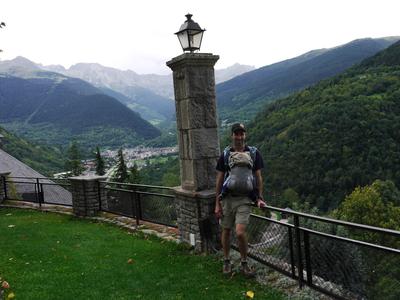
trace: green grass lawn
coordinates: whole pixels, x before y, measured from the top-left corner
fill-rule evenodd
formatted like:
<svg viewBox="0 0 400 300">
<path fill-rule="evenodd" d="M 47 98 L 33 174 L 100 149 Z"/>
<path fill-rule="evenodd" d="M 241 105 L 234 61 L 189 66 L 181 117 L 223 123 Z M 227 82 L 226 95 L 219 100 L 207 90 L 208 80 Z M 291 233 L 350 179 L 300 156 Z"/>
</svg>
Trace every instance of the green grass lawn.
<svg viewBox="0 0 400 300">
<path fill-rule="evenodd" d="M 245 299 L 244 292 L 251 290 L 255 293 L 254 299 L 284 299 L 283 295 L 275 290 L 258 284 L 255 280 L 249 280 L 237 275 L 230 279 L 223 276 L 221 272 L 221 262 L 214 256 L 193 255 L 184 246 L 158 239 L 128 232 L 115 226 L 78 219 L 68 216 L 31 210 L 0 208 L 0 277 L 8 281 L 17 299 L 162 299 Z M 127 263 L 130 258 L 133 263 Z"/>
</svg>

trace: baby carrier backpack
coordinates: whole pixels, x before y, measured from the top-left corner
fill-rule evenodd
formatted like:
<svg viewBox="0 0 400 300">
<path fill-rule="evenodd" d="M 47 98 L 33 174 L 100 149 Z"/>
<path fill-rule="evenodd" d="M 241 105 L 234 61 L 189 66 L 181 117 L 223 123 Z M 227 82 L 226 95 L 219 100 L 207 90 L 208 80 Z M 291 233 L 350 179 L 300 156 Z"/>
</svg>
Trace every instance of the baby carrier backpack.
<svg viewBox="0 0 400 300">
<path fill-rule="evenodd" d="M 253 167 L 255 162 L 255 158 L 257 149 L 256 147 L 249 147 L 250 151 L 242 152 L 231 152 L 230 147 L 226 147 L 224 151 L 224 159 L 225 169 L 228 170 L 225 174 L 224 182 L 222 187 L 221 196 L 223 197 L 228 194 L 234 196 L 248 196 L 251 200 L 256 200 L 257 192 L 255 177 L 253 171 Z"/>
</svg>

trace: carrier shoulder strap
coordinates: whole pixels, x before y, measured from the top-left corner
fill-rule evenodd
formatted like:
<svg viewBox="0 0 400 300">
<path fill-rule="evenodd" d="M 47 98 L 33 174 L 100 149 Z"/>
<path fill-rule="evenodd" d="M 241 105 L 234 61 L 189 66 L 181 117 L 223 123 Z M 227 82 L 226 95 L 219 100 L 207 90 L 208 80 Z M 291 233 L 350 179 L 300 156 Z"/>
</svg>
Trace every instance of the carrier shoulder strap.
<svg viewBox="0 0 400 300">
<path fill-rule="evenodd" d="M 249 146 L 250 151 L 250 155 L 253 162 L 253 166 L 254 165 L 256 160 L 257 148 L 252 146 Z"/>
<path fill-rule="evenodd" d="M 229 162 L 230 148 L 232 147 L 228 146 L 224 149 L 223 153 L 224 159 L 224 165 L 226 170 L 230 169 L 229 168 Z"/>
<path fill-rule="evenodd" d="M 223 152 L 224 160 L 225 169 L 228 170 L 229 170 L 229 158 L 231 146 L 227 146 L 224 150 Z M 250 155 L 254 165 L 256 158 L 257 148 L 253 146 L 248 146 L 248 147 L 250 151 Z"/>
</svg>

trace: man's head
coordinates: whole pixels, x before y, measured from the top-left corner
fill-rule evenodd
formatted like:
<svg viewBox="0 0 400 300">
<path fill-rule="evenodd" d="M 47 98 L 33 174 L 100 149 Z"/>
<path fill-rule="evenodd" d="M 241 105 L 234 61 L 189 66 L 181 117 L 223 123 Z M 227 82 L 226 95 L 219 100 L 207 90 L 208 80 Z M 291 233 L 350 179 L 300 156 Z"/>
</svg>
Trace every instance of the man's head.
<svg viewBox="0 0 400 300">
<path fill-rule="evenodd" d="M 245 143 L 246 133 L 245 135 L 246 131 L 244 124 L 240 123 L 236 123 L 232 125 L 231 130 L 231 134 L 234 148 L 240 148 L 244 147 Z"/>
</svg>

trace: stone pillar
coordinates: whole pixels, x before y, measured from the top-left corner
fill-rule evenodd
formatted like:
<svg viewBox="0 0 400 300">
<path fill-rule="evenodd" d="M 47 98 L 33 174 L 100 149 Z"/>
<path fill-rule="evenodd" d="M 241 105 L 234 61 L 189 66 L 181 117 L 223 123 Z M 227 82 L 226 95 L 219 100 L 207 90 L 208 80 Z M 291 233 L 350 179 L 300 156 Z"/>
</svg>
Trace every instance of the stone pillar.
<svg viewBox="0 0 400 300">
<path fill-rule="evenodd" d="M 7 198 L 7 196 L 6 181 L 5 183 L 6 177 L 11 173 L 9 172 L 1 172 L 0 175 L 0 202 L 1 202 Z"/>
<path fill-rule="evenodd" d="M 181 186 L 175 190 L 178 219 L 178 224 L 182 241 L 192 244 L 197 251 L 204 251 L 211 246 L 211 240 L 216 240 L 209 234 L 216 226 L 214 219 L 215 191 L 215 165 L 220 153 L 219 148 L 218 126 L 216 108 L 214 66 L 219 57 L 215 55 L 202 53 L 185 53 L 167 62 L 167 66 L 171 68 L 173 72 L 179 152 L 181 177 Z"/>
<path fill-rule="evenodd" d="M 104 206 L 104 196 L 100 194 L 99 187 L 99 181 L 105 180 L 108 177 L 104 176 L 78 176 L 76 177 L 71 177 L 69 178 L 71 185 L 73 212 L 76 216 L 82 216 L 89 217 L 96 216 L 99 211 L 100 207 L 100 200 Z"/>
</svg>

